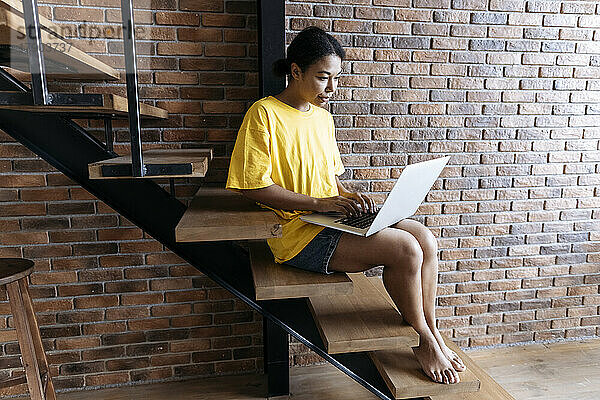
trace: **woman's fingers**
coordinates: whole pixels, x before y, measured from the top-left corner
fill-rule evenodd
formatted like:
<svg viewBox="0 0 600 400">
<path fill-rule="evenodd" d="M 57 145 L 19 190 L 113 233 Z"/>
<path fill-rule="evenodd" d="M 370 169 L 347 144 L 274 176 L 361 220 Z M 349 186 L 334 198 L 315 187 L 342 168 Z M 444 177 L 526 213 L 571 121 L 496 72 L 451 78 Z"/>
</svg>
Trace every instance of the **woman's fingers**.
<svg viewBox="0 0 600 400">
<path fill-rule="evenodd" d="M 363 211 L 366 212 L 372 213 L 376 211 L 376 208 L 374 200 L 373 200 L 368 196 L 364 194 L 360 193 L 358 193 L 358 197 L 359 196 L 361 200 L 361 204 L 363 208 Z"/>
<path fill-rule="evenodd" d="M 363 214 L 364 213 L 370 212 L 370 207 L 367 196 L 361 193 L 357 193 L 359 200 L 360 198 L 360 203 Z"/>
<path fill-rule="evenodd" d="M 326 204 L 318 211 L 331 211 L 342 212 L 349 216 L 359 215 L 359 214 L 368 212 L 372 213 L 376 211 L 376 206 L 374 201 L 367 195 L 360 193 L 354 193 L 350 197 L 338 196 L 324 199 L 320 199 Z"/>
<path fill-rule="evenodd" d="M 345 212 L 349 215 L 356 215 L 360 214 L 360 210 L 358 205 L 354 200 L 346 198 L 340 196 L 339 200 L 342 206 L 347 211 Z"/>
<path fill-rule="evenodd" d="M 352 209 L 343 202 L 337 202 L 335 203 L 336 209 L 333 211 L 338 211 L 343 213 L 350 216 L 351 210 Z"/>
</svg>

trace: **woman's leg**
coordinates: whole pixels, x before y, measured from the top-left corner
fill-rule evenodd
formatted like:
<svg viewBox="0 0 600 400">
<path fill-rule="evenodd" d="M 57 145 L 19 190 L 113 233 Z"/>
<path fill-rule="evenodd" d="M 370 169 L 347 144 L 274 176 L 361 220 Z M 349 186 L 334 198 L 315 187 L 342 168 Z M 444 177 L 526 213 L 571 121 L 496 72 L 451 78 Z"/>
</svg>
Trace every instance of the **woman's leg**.
<svg viewBox="0 0 600 400">
<path fill-rule="evenodd" d="M 437 240 L 430 230 L 422 224 L 413 220 L 404 220 L 394 225 L 394 228 L 400 229 L 408 232 L 416 238 L 423 252 L 423 261 L 421 277 L 423 288 L 423 307 L 426 321 L 429 327 L 443 352 L 450 361 L 456 371 L 463 372 L 466 368 L 458 355 L 447 347 L 436 325 L 435 308 L 435 304 L 438 276 L 438 253 Z"/>
<path fill-rule="evenodd" d="M 386 289 L 402 314 L 405 320 L 416 330 L 420 337 L 420 344 L 414 351 L 417 358 L 426 374 L 436 382 L 451 383 L 457 383 L 459 379 L 458 375 L 442 351 L 427 323 L 423 308 L 423 298 L 421 278 L 421 267 L 423 260 L 423 253 L 417 240 L 413 235 L 401 229 L 387 228 L 367 238 L 349 234 L 343 234 L 329 264 L 331 270 L 346 272 L 356 272 L 363 271 L 377 265 L 384 265 L 383 278 Z"/>
</svg>

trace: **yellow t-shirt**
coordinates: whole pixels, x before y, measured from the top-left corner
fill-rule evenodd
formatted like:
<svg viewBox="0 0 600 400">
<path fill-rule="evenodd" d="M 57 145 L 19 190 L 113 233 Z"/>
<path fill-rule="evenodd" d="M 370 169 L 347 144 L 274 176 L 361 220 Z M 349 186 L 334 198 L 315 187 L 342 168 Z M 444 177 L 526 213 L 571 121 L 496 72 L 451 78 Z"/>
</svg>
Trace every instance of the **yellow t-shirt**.
<svg viewBox="0 0 600 400">
<path fill-rule="evenodd" d="M 226 188 L 231 189 L 254 189 L 266 187 L 276 184 L 288 190 L 318 198 L 330 197 L 339 195 L 335 176 L 342 174 L 344 170 L 335 139 L 335 129 L 333 119 L 329 112 L 311 104 L 308 111 L 302 112 L 270 96 L 255 102 L 247 112 L 240 128 L 231 158 Z M 324 227 L 303 222 L 298 218 L 307 211 L 281 210 L 263 206 L 273 210 L 279 217 L 282 227 L 282 238 L 267 239 L 277 263 L 285 262 L 298 254 Z"/>
</svg>

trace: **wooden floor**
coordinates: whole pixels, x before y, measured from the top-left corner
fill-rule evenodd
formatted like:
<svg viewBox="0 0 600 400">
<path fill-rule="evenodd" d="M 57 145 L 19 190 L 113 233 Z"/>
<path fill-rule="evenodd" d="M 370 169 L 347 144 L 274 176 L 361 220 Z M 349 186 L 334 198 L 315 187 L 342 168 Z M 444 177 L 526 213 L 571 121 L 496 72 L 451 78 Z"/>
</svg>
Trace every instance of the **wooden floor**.
<svg viewBox="0 0 600 400">
<path fill-rule="evenodd" d="M 469 355 L 518 400 L 542 399 L 547 400 L 597 400 L 600 396 L 600 339 L 582 341 L 509 347 L 505 348 L 469 351 Z M 160 400 L 166 399 L 175 400 L 253 400 L 264 399 L 264 379 L 260 376 L 239 376 L 193 380 L 195 381 L 147 385 L 80 392 L 62 393 L 58 395 L 58 400 L 127 400 L 131 399 Z M 330 365 L 320 365 L 311 367 L 293 368 L 292 373 L 292 400 L 376 400 L 375 396 Z"/>
</svg>

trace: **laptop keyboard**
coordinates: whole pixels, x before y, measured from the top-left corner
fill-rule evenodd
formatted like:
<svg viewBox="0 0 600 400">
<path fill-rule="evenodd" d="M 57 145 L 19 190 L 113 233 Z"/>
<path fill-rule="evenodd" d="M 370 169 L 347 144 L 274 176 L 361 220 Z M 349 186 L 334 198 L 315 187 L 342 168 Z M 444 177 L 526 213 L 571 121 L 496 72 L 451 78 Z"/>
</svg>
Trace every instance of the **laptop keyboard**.
<svg viewBox="0 0 600 400">
<path fill-rule="evenodd" d="M 368 228 L 372 223 L 377 215 L 377 213 L 364 213 L 359 215 L 350 217 L 346 217 L 333 221 L 340 224 L 362 229 Z"/>
</svg>

